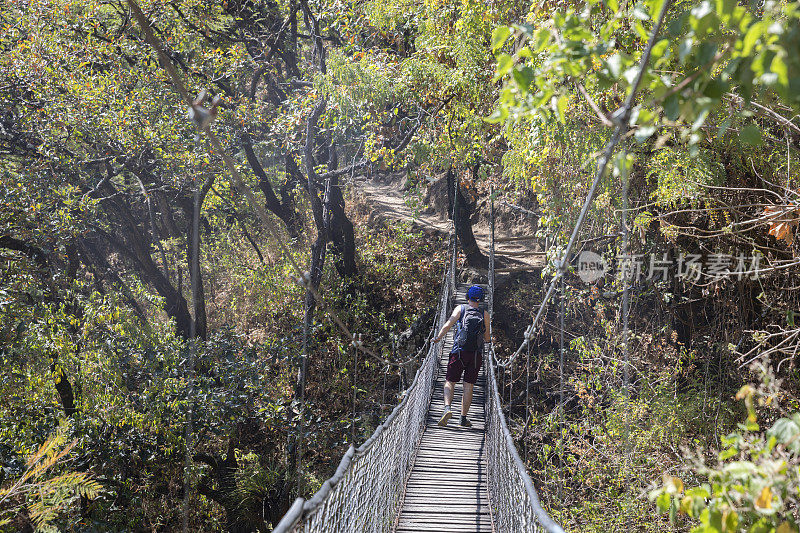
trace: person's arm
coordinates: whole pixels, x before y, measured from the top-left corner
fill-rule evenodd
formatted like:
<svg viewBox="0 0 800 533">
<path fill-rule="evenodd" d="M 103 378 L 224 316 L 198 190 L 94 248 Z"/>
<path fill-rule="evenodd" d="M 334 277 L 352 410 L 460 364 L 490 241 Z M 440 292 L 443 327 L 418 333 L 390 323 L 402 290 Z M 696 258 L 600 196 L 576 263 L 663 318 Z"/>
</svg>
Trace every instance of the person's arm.
<svg viewBox="0 0 800 533">
<path fill-rule="evenodd" d="M 485 326 L 484 339 L 485 343 L 491 343 L 491 320 L 488 311 L 484 311 L 484 320 L 486 327 Z"/>
<path fill-rule="evenodd" d="M 433 340 L 434 343 L 441 341 L 452 326 L 459 320 L 461 312 L 461 307 L 459 304 L 453 311 L 450 317 L 447 321 L 442 327 L 439 333 Z"/>
</svg>

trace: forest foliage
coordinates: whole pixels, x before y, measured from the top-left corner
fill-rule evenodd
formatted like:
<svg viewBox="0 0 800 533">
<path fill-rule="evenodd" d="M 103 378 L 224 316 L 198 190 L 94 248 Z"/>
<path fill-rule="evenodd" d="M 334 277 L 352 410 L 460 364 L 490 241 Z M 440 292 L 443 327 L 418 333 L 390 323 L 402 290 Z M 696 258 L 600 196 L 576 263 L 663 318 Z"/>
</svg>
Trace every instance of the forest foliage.
<svg viewBox="0 0 800 533">
<path fill-rule="evenodd" d="M 192 97 L 204 89 L 219 100 L 208 123 L 224 154 L 187 117 L 187 104 L 125 1 L 24 0 L 0 5 L 0 430 L 0 529 L 176 531 L 186 510 L 193 530 L 269 531 L 297 494 L 309 494 L 329 475 L 349 441 L 364 439 L 389 410 L 414 370 L 396 366 L 420 348 L 397 337 L 433 306 L 444 260 L 442 243 L 404 227 L 370 228 L 357 193 L 357 180 L 402 173 L 412 191 L 455 177 L 466 201 L 458 224 L 484 217 L 488 189 L 537 213 L 536 230 L 549 261 L 543 279 L 553 274 L 594 173 L 599 154 L 623 118 L 625 130 L 590 211 L 580 242 L 618 268 L 620 255 L 677 258 L 747 257 L 748 276 L 717 274 L 642 280 L 632 286 L 630 362 L 622 361 L 621 281 L 611 272 L 592 286 L 567 275 L 566 404 L 560 405 L 555 306 L 538 335 L 530 384 L 521 358 L 505 384 L 510 424 L 548 511 L 570 531 L 797 531 L 798 453 L 798 226 L 800 222 L 800 7 L 792 1 L 425 1 L 403 2 L 320 0 L 141 1 L 141 11 Z M 524 323 L 540 298 L 538 281 L 523 277 L 504 286 L 499 350 L 516 349 Z M 664 16 L 628 117 L 620 113 L 662 11 Z M 356 358 L 342 329 L 364 336 L 364 357 Z M 236 186 L 230 164 L 258 199 L 255 207 Z M 465 262 L 484 267 L 482 254 L 466 244 Z M 310 272 L 300 286 L 295 264 Z M 355 416 L 350 412 L 353 393 L 361 399 Z M 531 391 L 530 407 L 514 394 Z M 303 330 L 312 339 L 304 359 Z"/>
<path fill-rule="evenodd" d="M 560 515 L 583 531 L 610 520 L 604 509 L 622 506 L 618 526 L 657 531 L 667 526 L 648 519 L 635 502 L 635 487 L 646 487 L 657 471 L 667 472 L 651 494 L 676 529 L 698 531 L 797 531 L 797 462 L 794 453 L 797 380 L 796 361 L 797 251 L 793 235 L 800 219 L 797 174 L 798 144 L 798 5 L 793 2 L 657 2 L 591 2 L 561 6 L 555 10 L 533 9 L 527 20 L 494 29 L 492 42 L 503 87 L 491 121 L 503 124 L 512 146 L 503 159 L 508 175 L 526 173 L 544 214 L 539 222 L 549 235 L 556 229 L 564 244 L 590 180 L 596 156 L 619 124 L 626 129 L 590 216 L 590 239 L 618 238 L 608 246 L 595 246 L 619 272 L 621 256 L 640 258 L 642 270 L 680 261 L 690 253 L 710 267 L 716 258 L 727 259 L 726 267 L 681 280 L 649 275 L 632 281 L 632 395 L 620 375 L 628 361 L 601 362 L 609 344 L 623 354 L 618 301 L 602 302 L 623 287 L 619 276 L 610 289 L 572 287 L 568 296 L 576 319 L 587 312 L 600 319 L 591 325 L 573 324 L 579 336 L 570 343 L 578 365 L 570 378 L 579 397 L 566 425 L 558 412 L 548 416 L 550 430 L 561 434 L 554 447 L 546 443 L 538 461 L 548 476 L 562 477 L 566 486 L 585 486 L 574 506 L 584 513 Z M 766 432 L 756 422 L 751 387 L 742 388 L 741 370 L 755 360 L 782 376 L 758 405 L 766 412 Z M 663 453 L 665 446 L 688 446 L 680 456 L 653 461 L 646 456 Z M 628 116 L 622 104 L 641 72 L 641 83 Z M 734 397 L 748 401 L 747 421 L 739 426 Z M 746 281 L 731 275 L 743 256 L 750 257 Z M 666 467 L 670 463 L 699 484 L 692 489 Z M 600 448 L 578 459 L 573 453 L 597 443 L 601 434 Z M 609 468 L 599 463 L 610 455 L 620 462 Z M 772 403 L 779 398 L 786 403 L 779 412 Z M 560 246 L 554 246 L 550 256 L 560 258 Z M 651 52 L 647 62 L 640 63 L 644 50 Z M 718 466 L 709 466 L 716 448 Z M 664 23 L 654 35 L 662 11 Z M 744 379 L 759 380 L 759 371 Z"/>
</svg>

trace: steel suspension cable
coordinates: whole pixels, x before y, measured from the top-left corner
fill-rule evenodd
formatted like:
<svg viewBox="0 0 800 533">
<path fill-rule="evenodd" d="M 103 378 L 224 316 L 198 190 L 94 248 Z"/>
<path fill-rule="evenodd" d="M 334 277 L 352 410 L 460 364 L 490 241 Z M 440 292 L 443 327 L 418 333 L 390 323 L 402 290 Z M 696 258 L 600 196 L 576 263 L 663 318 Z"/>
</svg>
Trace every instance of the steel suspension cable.
<svg viewBox="0 0 800 533">
<path fill-rule="evenodd" d="M 351 429 L 351 444 L 355 445 L 356 441 L 356 412 L 357 402 L 358 380 L 357 382 L 358 375 L 357 371 L 358 361 L 358 351 L 354 346 L 353 353 L 352 385 L 353 389 L 352 400 Z"/>
<path fill-rule="evenodd" d="M 610 139 L 606 144 L 599 160 L 594 177 L 568 242 L 561 259 L 556 265 L 557 271 L 550 283 L 548 289 L 531 325 L 526 329 L 524 340 L 516 351 L 505 362 L 498 362 L 498 366 L 505 367 L 513 363 L 530 341 L 549 301 L 556 289 L 556 285 L 565 273 L 569 263 L 570 255 L 594 198 L 598 186 L 605 174 L 607 167 L 616 147 L 623 135 L 629 128 L 628 122 L 630 118 L 633 102 L 643 77 L 659 32 L 670 4 L 672 0 L 665 0 L 651 32 L 649 40 L 640 60 L 638 72 L 624 103 L 622 107 L 612 114 L 611 120 L 615 125 L 615 129 Z"/>
<path fill-rule="evenodd" d="M 404 389 L 403 378 L 403 369 L 400 367 L 398 367 L 398 395 L 399 397 L 402 393 Z"/>
<path fill-rule="evenodd" d="M 566 297 L 565 290 L 564 278 L 560 277 L 560 318 L 559 353 L 559 410 L 562 414 L 562 418 L 563 420 L 564 400 L 564 341 L 565 319 L 565 301 Z"/>
<path fill-rule="evenodd" d="M 508 397 L 509 407 L 512 402 L 513 389 L 514 381 L 513 369 L 513 365 L 512 364 L 509 368 L 509 378 Z"/>
<path fill-rule="evenodd" d="M 525 403 L 525 414 L 523 434 L 524 455 L 526 463 L 528 459 L 528 450 L 529 446 L 527 444 L 528 428 L 530 420 L 530 407 L 529 394 L 530 372 L 531 348 L 530 343 L 527 347 L 526 368 L 526 380 Z"/>
<path fill-rule="evenodd" d="M 301 363 L 299 371 L 299 412 L 298 432 L 296 440 L 297 472 L 297 498 L 303 494 L 303 449 L 305 430 L 305 387 L 307 367 L 307 363 L 309 351 L 309 335 L 313 316 L 309 316 L 308 303 L 304 297 L 304 312 Z"/>
<path fill-rule="evenodd" d="M 388 365 L 384 365 L 383 382 L 381 401 L 381 413 L 383 410 L 383 408 L 385 404 L 386 390 L 387 386 Z"/>
<path fill-rule="evenodd" d="M 501 398 L 506 388 L 507 370 L 505 367 L 500 367 L 502 375 L 501 376 L 502 379 L 501 384 L 500 392 L 501 394 Z"/>
<path fill-rule="evenodd" d="M 195 354 L 197 346 L 197 326 L 196 321 L 197 311 L 195 307 L 195 315 L 190 322 L 190 342 L 188 347 L 189 351 L 187 361 L 187 409 L 185 435 L 184 495 L 183 508 L 183 532 L 187 533 L 189 529 L 190 499 L 190 492 L 189 487 L 191 483 L 190 474 L 192 459 L 193 429 L 194 372 L 195 360 Z M 199 291 L 199 226 L 201 202 L 199 183 L 195 182 L 195 187 L 193 196 L 191 262 L 191 287 L 193 306 L 197 306 Z"/>
<path fill-rule="evenodd" d="M 490 318 L 493 316 L 494 300 L 495 272 L 495 267 L 494 263 L 495 259 L 495 219 L 494 196 L 493 186 L 490 186 L 490 234 L 489 267 L 489 277 L 488 281 L 490 290 L 489 293 L 489 301 L 488 303 Z"/>
<path fill-rule="evenodd" d="M 456 270 L 458 251 L 458 227 L 456 222 L 458 202 L 459 185 L 459 178 L 453 173 L 451 173 L 453 182 L 453 212 L 452 217 L 453 233 L 454 249 L 452 257 L 453 257 L 453 266 L 451 274 L 452 285 L 451 289 L 454 295 L 455 294 L 456 284 Z"/>
<path fill-rule="evenodd" d="M 622 281 L 623 285 L 623 294 L 621 314 L 622 328 L 623 374 L 624 416 L 626 461 L 627 457 L 629 438 L 629 418 L 628 414 L 629 408 L 629 323 L 630 301 L 630 284 L 633 272 L 629 265 L 627 272 L 623 271 Z M 623 236 L 623 257 L 630 257 L 630 231 L 628 223 L 629 199 L 629 180 L 628 172 L 622 172 L 623 181 L 622 196 L 623 207 L 621 220 Z"/>
</svg>

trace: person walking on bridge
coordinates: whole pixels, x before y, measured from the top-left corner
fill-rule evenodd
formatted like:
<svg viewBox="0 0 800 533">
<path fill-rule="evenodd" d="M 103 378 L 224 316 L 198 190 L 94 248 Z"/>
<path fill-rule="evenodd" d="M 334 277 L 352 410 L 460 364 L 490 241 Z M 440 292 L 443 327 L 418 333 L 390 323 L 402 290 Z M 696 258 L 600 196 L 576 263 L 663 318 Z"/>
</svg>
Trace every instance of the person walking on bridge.
<svg viewBox="0 0 800 533">
<path fill-rule="evenodd" d="M 440 342 L 452 326 L 458 324 L 449 358 L 444 389 L 445 411 L 437 424 L 445 427 L 452 415 L 451 408 L 455 384 L 461 380 L 463 374 L 464 381 L 460 426 L 468 427 L 472 425 L 467 417 L 473 396 L 473 390 L 482 362 L 484 343 L 491 342 L 491 327 L 489 313 L 480 309 L 480 303 L 484 298 L 484 289 L 478 285 L 472 285 L 467 292 L 467 304 L 458 305 L 433 341 Z"/>
</svg>

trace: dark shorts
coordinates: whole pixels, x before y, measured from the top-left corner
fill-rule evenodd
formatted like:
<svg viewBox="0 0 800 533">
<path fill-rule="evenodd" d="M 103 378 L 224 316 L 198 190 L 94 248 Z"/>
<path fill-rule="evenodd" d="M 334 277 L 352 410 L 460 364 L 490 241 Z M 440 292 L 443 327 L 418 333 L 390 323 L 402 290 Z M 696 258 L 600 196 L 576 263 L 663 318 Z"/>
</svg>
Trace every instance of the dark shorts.
<svg viewBox="0 0 800 533">
<path fill-rule="evenodd" d="M 463 351 L 450 354 L 448 364 L 446 375 L 446 380 L 454 383 L 460 381 L 463 373 L 465 383 L 475 384 L 477 380 L 479 371 L 482 363 L 482 350 L 477 352 Z"/>
</svg>

